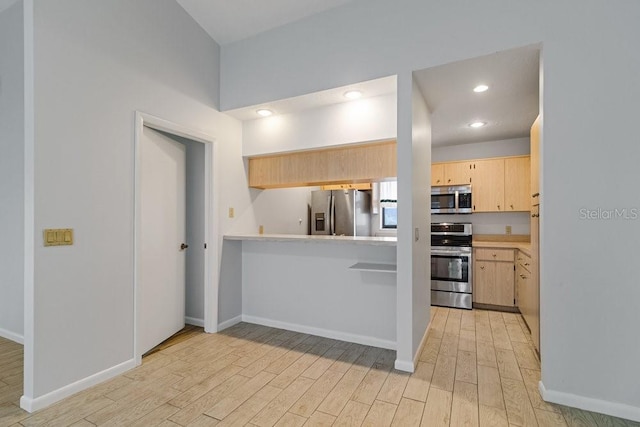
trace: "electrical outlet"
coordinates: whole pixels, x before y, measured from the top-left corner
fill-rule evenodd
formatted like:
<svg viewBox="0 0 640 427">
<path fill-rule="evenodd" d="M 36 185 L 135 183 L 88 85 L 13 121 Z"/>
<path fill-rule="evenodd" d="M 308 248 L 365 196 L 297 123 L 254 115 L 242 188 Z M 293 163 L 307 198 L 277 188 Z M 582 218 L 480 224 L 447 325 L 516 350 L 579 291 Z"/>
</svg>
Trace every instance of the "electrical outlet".
<svg viewBox="0 0 640 427">
<path fill-rule="evenodd" d="M 263 225 L 260 225 L 259 228 L 259 233 L 260 235 L 264 234 L 264 229 Z"/>
<path fill-rule="evenodd" d="M 512 227 L 510 225 L 506 225 L 508 226 L 505 226 L 505 232 L 507 235 L 511 235 L 512 231 Z"/>
<path fill-rule="evenodd" d="M 230 218 L 234 218 L 235 212 L 234 213 L 234 209 L 233 207 L 229 207 L 228 213 L 228 217 Z"/>
</svg>

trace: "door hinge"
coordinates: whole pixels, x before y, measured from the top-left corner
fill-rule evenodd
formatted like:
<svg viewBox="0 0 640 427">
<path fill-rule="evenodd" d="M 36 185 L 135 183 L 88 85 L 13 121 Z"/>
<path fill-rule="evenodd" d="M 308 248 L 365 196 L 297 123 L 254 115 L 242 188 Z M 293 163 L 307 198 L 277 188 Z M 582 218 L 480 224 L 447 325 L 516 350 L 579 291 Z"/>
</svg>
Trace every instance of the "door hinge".
<svg viewBox="0 0 640 427">
<path fill-rule="evenodd" d="M 514 270 L 515 271 L 516 271 L 516 267 L 515 264 L 513 268 Z"/>
<path fill-rule="evenodd" d="M 204 249 L 207 249 L 207 243 L 204 243 Z"/>
<path fill-rule="evenodd" d="M 514 297 L 514 301 L 513 302 L 515 306 L 516 304 L 516 300 Z"/>
</svg>

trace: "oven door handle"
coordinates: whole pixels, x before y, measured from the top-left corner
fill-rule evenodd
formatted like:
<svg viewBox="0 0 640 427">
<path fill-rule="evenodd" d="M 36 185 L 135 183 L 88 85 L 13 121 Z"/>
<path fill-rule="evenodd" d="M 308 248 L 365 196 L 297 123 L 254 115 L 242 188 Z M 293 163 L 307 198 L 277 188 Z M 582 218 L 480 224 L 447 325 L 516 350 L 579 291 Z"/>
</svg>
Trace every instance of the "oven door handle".
<svg viewBox="0 0 640 427">
<path fill-rule="evenodd" d="M 441 255 L 457 257 L 460 256 L 471 256 L 471 252 L 459 252 L 443 251 L 433 250 L 432 248 L 431 253 L 433 255 Z"/>
</svg>

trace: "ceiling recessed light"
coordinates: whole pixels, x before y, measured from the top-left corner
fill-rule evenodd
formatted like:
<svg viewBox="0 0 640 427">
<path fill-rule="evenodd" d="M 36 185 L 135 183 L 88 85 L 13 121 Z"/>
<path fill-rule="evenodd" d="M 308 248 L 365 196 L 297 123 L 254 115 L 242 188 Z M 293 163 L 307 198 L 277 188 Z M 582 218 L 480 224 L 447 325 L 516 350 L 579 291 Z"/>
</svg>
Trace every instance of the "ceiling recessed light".
<svg viewBox="0 0 640 427">
<path fill-rule="evenodd" d="M 362 92 L 358 90 L 350 90 L 344 93 L 344 97 L 348 98 L 349 99 L 357 99 L 361 97 L 362 96 Z"/>
<path fill-rule="evenodd" d="M 259 109 L 255 112 L 259 115 L 263 117 L 267 117 L 272 115 L 273 113 L 274 112 L 268 109 Z"/>
<path fill-rule="evenodd" d="M 474 92 L 479 93 L 487 91 L 489 88 L 488 86 L 484 84 L 481 84 L 477 86 L 473 89 Z"/>
<path fill-rule="evenodd" d="M 469 124 L 469 127 L 476 128 L 480 128 L 486 125 L 488 123 L 484 122 L 478 121 Z"/>
</svg>

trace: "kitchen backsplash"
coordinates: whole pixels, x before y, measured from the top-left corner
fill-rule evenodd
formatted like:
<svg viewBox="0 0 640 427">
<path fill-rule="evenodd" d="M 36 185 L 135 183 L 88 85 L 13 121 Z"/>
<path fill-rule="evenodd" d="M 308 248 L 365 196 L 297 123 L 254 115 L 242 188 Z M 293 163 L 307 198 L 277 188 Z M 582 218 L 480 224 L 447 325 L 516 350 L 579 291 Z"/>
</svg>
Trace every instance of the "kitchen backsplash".
<svg viewBox="0 0 640 427">
<path fill-rule="evenodd" d="M 505 234 L 505 226 L 511 226 L 511 234 L 521 234 L 530 235 L 530 212 L 505 212 L 503 213 L 475 213 L 467 215 L 431 215 L 431 222 L 469 222 L 473 224 L 473 234 Z"/>
</svg>

